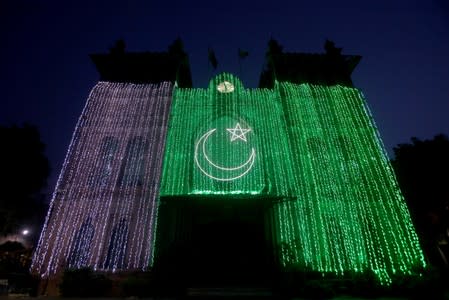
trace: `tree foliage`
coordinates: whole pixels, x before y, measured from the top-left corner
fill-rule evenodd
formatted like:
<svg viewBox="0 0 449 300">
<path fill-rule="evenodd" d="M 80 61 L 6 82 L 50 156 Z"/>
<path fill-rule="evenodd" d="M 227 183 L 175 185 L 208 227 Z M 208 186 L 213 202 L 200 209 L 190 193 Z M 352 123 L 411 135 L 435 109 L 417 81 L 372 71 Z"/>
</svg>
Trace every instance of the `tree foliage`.
<svg viewBox="0 0 449 300">
<path fill-rule="evenodd" d="M 447 136 L 443 135 L 438 135 L 430 140 L 420 140 L 417 138 L 412 138 L 410 144 L 401 144 L 394 148 L 395 158 L 393 163 L 400 185 L 405 197 L 421 239 L 425 251 L 431 263 L 438 265 L 444 262 L 443 256 L 444 250 L 440 246 L 448 241 L 449 215 L 449 140 Z"/>
<path fill-rule="evenodd" d="M 92 269 L 88 268 L 83 268 L 81 269 L 71 269 L 65 270 L 63 276 L 62 281 L 60 285 L 60 292 L 63 297 L 103 297 L 107 296 L 108 291 L 111 289 L 112 283 L 104 274 L 95 273 Z"/>
<path fill-rule="evenodd" d="M 0 234 L 5 235 L 11 233 L 15 233 L 23 226 L 23 222 L 28 222 L 45 213 L 44 196 L 41 191 L 46 185 L 48 176 L 50 172 L 49 162 L 44 153 L 45 147 L 41 140 L 38 129 L 34 126 L 25 124 L 21 127 L 15 126 L 0 126 L 0 139 L 1 143 L 0 152 L 0 173 L 1 177 L 0 184 Z"/>
</svg>

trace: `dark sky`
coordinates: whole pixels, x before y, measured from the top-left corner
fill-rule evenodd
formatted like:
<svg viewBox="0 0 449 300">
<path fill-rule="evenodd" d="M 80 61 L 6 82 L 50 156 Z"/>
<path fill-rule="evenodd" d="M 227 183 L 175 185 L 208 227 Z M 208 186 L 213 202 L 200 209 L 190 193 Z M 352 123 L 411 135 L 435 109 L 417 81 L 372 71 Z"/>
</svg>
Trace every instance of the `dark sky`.
<svg viewBox="0 0 449 300">
<path fill-rule="evenodd" d="M 449 6 L 446 0 L 309 1 L 246 1 L 242 0 L 210 1 L 113 1 L 70 1 L 0 0 L 0 7 L 0 75 L 1 98 L 0 125 L 20 124 L 24 122 L 35 124 L 40 128 L 53 169 L 50 184 L 52 190 L 62 164 L 75 125 L 91 88 L 95 85 L 99 76 L 88 57 L 88 53 L 105 52 L 121 37 L 125 40 L 129 51 L 164 51 L 177 36 L 182 38 L 190 59 L 194 86 L 205 87 L 212 73 L 207 58 L 207 50 L 209 46 L 215 50 L 219 65 L 218 72 L 225 71 L 239 75 L 247 87 L 256 87 L 269 38 L 274 37 L 284 46 L 284 50 L 294 52 L 322 52 L 325 39 L 333 39 L 338 47 L 343 47 L 343 54 L 358 54 L 364 56 L 352 76 L 356 86 L 362 90 L 369 104 L 390 156 L 395 145 L 409 141 L 410 137 L 429 138 L 439 133 L 449 134 Z M 242 66 L 242 74 L 239 74 L 237 51 L 239 47 L 250 52 Z"/>
</svg>

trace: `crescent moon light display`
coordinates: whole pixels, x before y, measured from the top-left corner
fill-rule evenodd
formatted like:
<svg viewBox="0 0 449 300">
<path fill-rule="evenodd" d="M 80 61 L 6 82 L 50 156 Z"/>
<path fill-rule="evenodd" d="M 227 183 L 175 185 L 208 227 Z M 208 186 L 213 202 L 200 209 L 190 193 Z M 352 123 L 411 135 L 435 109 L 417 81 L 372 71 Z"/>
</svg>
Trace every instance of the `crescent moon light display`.
<svg viewBox="0 0 449 300">
<path fill-rule="evenodd" d="M 206 147 L 206 143 L 211 135 L 216 131 L 216 127 L 203 134 L 197 142 L 195 146 L 194 160 L 198 168 L 211 179 L 222 181 L 231 181 L 242 177 L 250 171 L 254 165 L 256 153 L 254 148 L 251 148 L 251 151 L 247 160 L 241 164 L 236 166 L 222 166 L 212 161 L 207 153 Z M 227 131 L 231 133 L 231 141 L 240 140 L 247 142 L 245 134 L 252 130 L 250 129 L 242 129 L 238 122 L 234 128 L 228 128 Z M 220 172 L 221 176 L 211 174 L 207 169 L 214 169 Z M 201 157 L 204 159 L 204 164 L 200 163 Z"/>
</svg>

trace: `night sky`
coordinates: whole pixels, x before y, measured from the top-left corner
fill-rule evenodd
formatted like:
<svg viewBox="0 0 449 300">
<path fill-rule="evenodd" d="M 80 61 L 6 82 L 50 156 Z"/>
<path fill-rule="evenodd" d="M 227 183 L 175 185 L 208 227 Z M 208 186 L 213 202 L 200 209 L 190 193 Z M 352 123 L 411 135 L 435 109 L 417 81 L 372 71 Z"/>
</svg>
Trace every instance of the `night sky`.
<svg viewBox="0 0 449 300">
<path fill-rule="evenodd" d="M 356 54 L 364 56 L 352 76 L 355 86 L 362 90 L 368 102 L 390 156 L 395 145 L 409 141 L 410 137 L 430 138 L 439 133 L 449 134 L 449 2 L 445 0 L 312 1 L 192 1 L 64 1 L 0 0 L 1 43 L 0 52 L 0 84 L 1 90 L 0 125 L 30 123 L 39 127 L 53 171 L 49 183 L 49 190 L 53 189 L 76 123 L 90 90 L 100 78 L 87 54 L 107 51 L 117 39 L 125 39 L 128 51 L 165 51 L 174 38 L 181 37 L 189 55 L 194 87 L 206 87 L 213 73 L 207 58 L 207 48 L 213 47 L 219 63 L 218 72 L 231 72 L 239 76 L 246 87 L 256 87 L 263 64 L 268 40 L 272 37 L 278 40 L 287 52 L 323 52 L 325 38 L 335 41 L 337 47 L 343 47 L 343 54 Z M 243 61 L 240 75 L 237 52 L 238 48 L 248 51 L 250 55 Z"/>
</svg>

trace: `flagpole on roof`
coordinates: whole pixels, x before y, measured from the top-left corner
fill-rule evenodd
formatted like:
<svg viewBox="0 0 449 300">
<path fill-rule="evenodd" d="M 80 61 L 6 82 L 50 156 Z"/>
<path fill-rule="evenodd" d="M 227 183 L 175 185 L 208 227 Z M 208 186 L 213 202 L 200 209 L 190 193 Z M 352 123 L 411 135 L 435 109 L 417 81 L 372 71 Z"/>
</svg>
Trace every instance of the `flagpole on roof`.
<svg viewBox="0 0 449 300">
<path fill-rule="evenodd" d="M 217 69 L 218 63 L 217 59 L 213 50 L 210 46 L 208 49 L 208 58 L 209 62 L 211 65 L 212 69 L 212 73 Z"/>
<path fill-rule="evenodd" d="M 243 49 L 238 48 L 238 55 L 239 71 L 239 75 L 241 79 L 242 75 L 242 71 L 241 64 L 242 59 L 246 58 L 249 54 L 249 52 L 247 51 L 241 50 Z"/>
<path fill-rule="evenodd" d="M 239 55 L 238 57 L 239 71 L 239 76 L 241 80 L 242 77 L 241 62 L 241 58 L 240 55 Z M 240 54 L 240 50 L 239 48 L 238 50 L 239 54 Z"/>
</svg>

